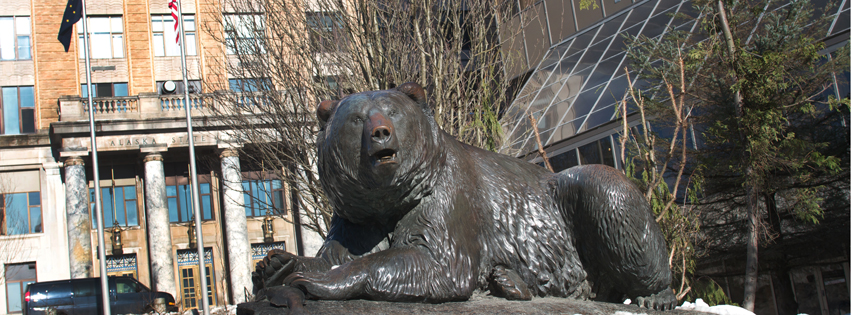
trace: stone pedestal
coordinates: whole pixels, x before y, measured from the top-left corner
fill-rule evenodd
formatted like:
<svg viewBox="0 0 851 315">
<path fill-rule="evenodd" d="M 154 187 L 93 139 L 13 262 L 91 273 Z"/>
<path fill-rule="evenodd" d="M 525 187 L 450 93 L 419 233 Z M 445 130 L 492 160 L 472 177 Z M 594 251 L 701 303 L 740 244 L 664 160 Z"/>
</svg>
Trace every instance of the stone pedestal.
<svg viewBox="0 0 851 315">
<path fill-rule="evenodd" d="M 223 204 L 228 253 L 231 290 L 234 304 L 246 302 L 245 292 L 252 292 L 251 271 L 251 257 L 250 246 L 247 234 L 247 229 L 242 182 L 238 153 L 235 149 L 226 149 L 220 154 L 223 182 Z"/>
<path fill-rule="evenodd" d="M 84 278 L 93 276 L 93 263 L 91 238 L 92 222 L 89 213 L 89 197 L 84 162 L 80 156 L 72 156 L 65 161 L 66 214 L 70 264 L 70 278 Z"/>
<path fill-rule="evenodd" d="M 152 286 L 155 290 L 169 293 L 177 297 L 176 285 L 174 271 L 174 261 L 167 201 L 165 180 L 162 155 L 158 152 L 150 152 L 144 157 L 145 171 L 145 198 L 147 219 L 146 224 L 148 236 L 149 253 L 151 268 Z"/>
</svg>

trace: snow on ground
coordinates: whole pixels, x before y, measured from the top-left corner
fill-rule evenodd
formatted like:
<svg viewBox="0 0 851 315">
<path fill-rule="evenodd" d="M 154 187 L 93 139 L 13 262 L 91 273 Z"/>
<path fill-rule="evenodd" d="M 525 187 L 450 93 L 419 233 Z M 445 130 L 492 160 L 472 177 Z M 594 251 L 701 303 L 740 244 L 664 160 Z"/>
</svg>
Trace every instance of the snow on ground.
<svg viewBox="0 0 851 315">
<path fill-rule="evenodd" d="M 718 314 L 725 315 L 755 315 L 754 313 L 747 310 L 743 308 L 737 306 L 727 305 L 722 305 L 710 306 L 701 299 L 699 298 L 693 303 L 685 301 L 682 306 L 675 307 L 678 309 L 691 310 Z"/>
</svg>

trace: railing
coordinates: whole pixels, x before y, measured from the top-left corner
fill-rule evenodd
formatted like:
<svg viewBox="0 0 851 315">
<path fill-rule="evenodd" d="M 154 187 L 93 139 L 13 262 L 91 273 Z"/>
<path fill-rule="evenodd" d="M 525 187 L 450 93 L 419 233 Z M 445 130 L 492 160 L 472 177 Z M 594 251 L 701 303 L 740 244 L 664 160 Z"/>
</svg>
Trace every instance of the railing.
<svg viewBox="0 0 851 315">
<path fill-rule="evenodd" d="M 140 93 L 139 95 L 124 97 L 97 97 L 93 99 L 96 119 L 140 119 L 174 117 L 183 117 L 185 113 L 185 95 L 180 94 L 162 95 L 155 93 Z M 273 96 L 265 92 L 245 92 L 239 93 L 225 92 L 221 94 L 217 92 L 213 94 L 190 94 L 188 104 L 194 116 L 206 116 L 213 115 L 211 108 L 215 106 L 214 102 L 224 103 L 223 111 L 234 110 L 250 113 L 255 113 L 263 107 L 271 104 Z M 60 121 L 71 121 L 88 120 L 88 99 L 77 96 L 64 96 L 59 99 L 60 103 Z M 288 93 L 284 90 L 279 93 Z"/>
<path fill-rule="evenodd" d="M 129 96 L 127 97 L 97 97 L 93 98 L 93 107 L 96 115 L 105 114 L 133 113 L 139 111 L 139 96 Z M 81 101 L 84 113 L 88 113 L 88 98 L 82 98 Z"/>
<path fill-rule="evenodd" d="M 160 101 L 161 111 L 167 112 L 172 111 L 185 111 L 184 106 L 186 102 L 184 100 L 184 95 L 164 95 L 160 97 Z M 210 101 L 209 97 L 202 94 L 189 94 L 189 105 L 191 110 L 197 110 L 206 109 Z"/>
</svg>

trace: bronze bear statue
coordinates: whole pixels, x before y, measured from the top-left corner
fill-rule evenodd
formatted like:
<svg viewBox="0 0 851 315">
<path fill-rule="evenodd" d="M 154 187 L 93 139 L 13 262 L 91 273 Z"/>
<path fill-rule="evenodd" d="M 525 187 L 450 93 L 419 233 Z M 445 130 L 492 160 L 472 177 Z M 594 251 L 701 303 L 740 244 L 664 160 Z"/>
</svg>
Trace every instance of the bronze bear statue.
<svg viewBox="0 0 851 315">
<path fill-rule="evenodd" d="M 337 101 L 323 101 L 316 110 L 321 127 L 317 141 L 320 182 L 335 212 L 326 241 L 315 258 L 292 255 L 283 251 L 271 251 L 252 275 L 255 292 L 282 285 L 301 289 L 309 299 L 363 299 L 433 303 L 466 300 L 477 290 L 489 290 L 491 294 L 509 299 L 529 300 L 534 296 L 551 296 L 621 302 L 627 297 L 641 306 L 662 310 L 671 309 L 677 302 L 670 287 L 671 273 L 667 260 L 665 241 L 640 190 L 617 169 L 601 165 L 576 166 L 556 174 L 531 163 L 464 144 L 438 128 L 421 85 L 409 82 L 394 89 L 356 93 Z"/>
</svg>

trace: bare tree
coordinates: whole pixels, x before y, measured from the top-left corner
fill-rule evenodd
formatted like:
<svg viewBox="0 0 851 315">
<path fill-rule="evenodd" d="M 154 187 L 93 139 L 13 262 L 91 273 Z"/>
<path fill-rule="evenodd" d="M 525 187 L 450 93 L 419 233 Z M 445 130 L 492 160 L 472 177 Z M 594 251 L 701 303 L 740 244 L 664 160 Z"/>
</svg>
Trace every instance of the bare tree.
<svg viewBox="0 0 851 315">
<path fill-rule="evenodd" d="M 507 12 L 505 5 L 483 0 L 459 1 L 427 1 L 323 0 L 311 1 L 267 0 L 222 0 L 223 20 L 202 22 L 202 27 L 226 47 L 227 53 L 222 55 L 221 67 L 208 77 L 229 78 L 229 91 L 221 91 L 223 82 L 207 82 L 206 90 L 216 90 L 213 111 L 234 132 L 233 137 L 248 145 L 242 149 L 243 156 L 251 163 L 262 165 L 287 183 L 292 190 L 291 203 L 308 220 L 299 223 L 323 236 L 330 221 L 329 207 L 318 181 L 314 142 L 318 127 L 313 108 L 323 99 L 337 99 L 354 92 L 391 88 L 412 80 L 426 87 L 437 123 L 452 135 L 469 144 L 493 150 L 501 143 L 501 127 L 498 121 L 499 112 L 509 98 L 497 31 Z"/>
</svg>

